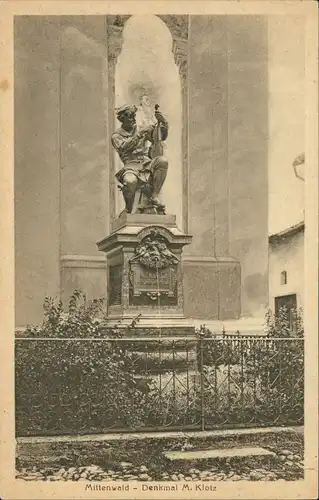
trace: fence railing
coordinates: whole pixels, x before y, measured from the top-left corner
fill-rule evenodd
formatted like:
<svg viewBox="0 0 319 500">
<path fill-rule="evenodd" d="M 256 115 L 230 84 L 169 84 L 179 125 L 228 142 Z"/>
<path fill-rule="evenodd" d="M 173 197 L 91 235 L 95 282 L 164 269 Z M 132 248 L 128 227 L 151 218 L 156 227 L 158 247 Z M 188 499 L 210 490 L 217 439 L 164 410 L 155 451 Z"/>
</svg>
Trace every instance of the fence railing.
<svg viewBox="0 0 319 500">
<path fill-rule="evenodd" d="M 279 338 L 231 336 L 212 337 L 103 339 L 20 338 L 16 338 L 16 435 L 32 435 L 175 429 L 210 429 L 222 427 L 300 424 L 303 420 L 304 368 L 304 347 L 302 338 Z"/>
</svg>

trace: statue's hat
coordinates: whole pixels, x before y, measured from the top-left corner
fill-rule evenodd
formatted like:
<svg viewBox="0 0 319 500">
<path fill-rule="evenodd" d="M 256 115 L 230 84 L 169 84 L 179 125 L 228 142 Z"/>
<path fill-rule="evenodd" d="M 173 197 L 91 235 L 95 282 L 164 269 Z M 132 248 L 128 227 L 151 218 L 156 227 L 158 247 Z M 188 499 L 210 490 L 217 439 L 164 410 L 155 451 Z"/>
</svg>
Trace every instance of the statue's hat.
<svg viewBox="0 0 319 500">
<path fill-rule="evenodd" d="M 128 111 L 133 112 L 131 113 L 136 113 L 137 109 L 135 105 L 123 105 L 116 109 L 117 118 L 118 117 L 119 117 L 124 113 Z"/>
</svg>

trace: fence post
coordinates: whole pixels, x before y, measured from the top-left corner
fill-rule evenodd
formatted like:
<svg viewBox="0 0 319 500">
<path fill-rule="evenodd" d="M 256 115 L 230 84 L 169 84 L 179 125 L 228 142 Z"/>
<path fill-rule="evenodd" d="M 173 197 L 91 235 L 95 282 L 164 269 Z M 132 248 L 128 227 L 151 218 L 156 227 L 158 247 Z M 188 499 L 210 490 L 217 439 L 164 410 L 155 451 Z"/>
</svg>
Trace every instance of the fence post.
<svg viewBox="0 0 319 500">
<path fill-rule="evenodd" d="M 204 375 L 203 371 L 204 363 L 204 351 L 203 340 L 202 336 L 199 337 L 200 353 L 200 381 L 201 401 L 201 430 L 204 431 L 205 429 L 205 420 L 204 401 Z"/>
</svg>

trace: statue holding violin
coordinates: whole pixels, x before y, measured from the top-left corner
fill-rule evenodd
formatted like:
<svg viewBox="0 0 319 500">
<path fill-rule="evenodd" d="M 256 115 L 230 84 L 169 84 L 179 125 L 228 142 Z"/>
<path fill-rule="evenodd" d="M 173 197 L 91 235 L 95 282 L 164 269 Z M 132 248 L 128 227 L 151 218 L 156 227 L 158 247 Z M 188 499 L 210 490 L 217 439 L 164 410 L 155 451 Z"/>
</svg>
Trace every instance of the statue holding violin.
<svg viewBox="0 0 319 500">
<path fill-rule="evenodd" d="M 163 144 L 168 136 L 168 122 L 159 109 L 159 105 L 156 103 L 154 113 L 155 121 L 147 125 L 138 126 L 136 122 L 137 107 L 133 105 L 124 105 L 116 110 L 118 119 L 121 125 L 113 134 L 111 138 L 112 144 L 121 159 L 123 167 L 115 174 L 124 198 L 126 213 L 144 213 L 165 214 L 165 205 L 160 201 L 159 196 L 167 175 L 168 162 L 163 153 Z"/>
</svg>

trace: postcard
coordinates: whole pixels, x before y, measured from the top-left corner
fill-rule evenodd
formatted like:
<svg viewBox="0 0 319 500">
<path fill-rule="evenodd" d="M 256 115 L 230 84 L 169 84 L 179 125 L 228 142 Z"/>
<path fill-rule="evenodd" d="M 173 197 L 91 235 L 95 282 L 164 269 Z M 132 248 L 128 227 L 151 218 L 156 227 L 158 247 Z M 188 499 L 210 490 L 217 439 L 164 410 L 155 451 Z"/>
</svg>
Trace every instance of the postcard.
<svg viewBox="0 0 319 500">
<path fill-rule="evenodd" d="M 318 453 L 318 72 L 318 8 L 314 1 L 44 1 L 1 1 L 0 37 L 1 271 L 2 362 L 0 498 L 4 500 L 45 499 L 230 499 L 317 499 Z"/>
</svg>

